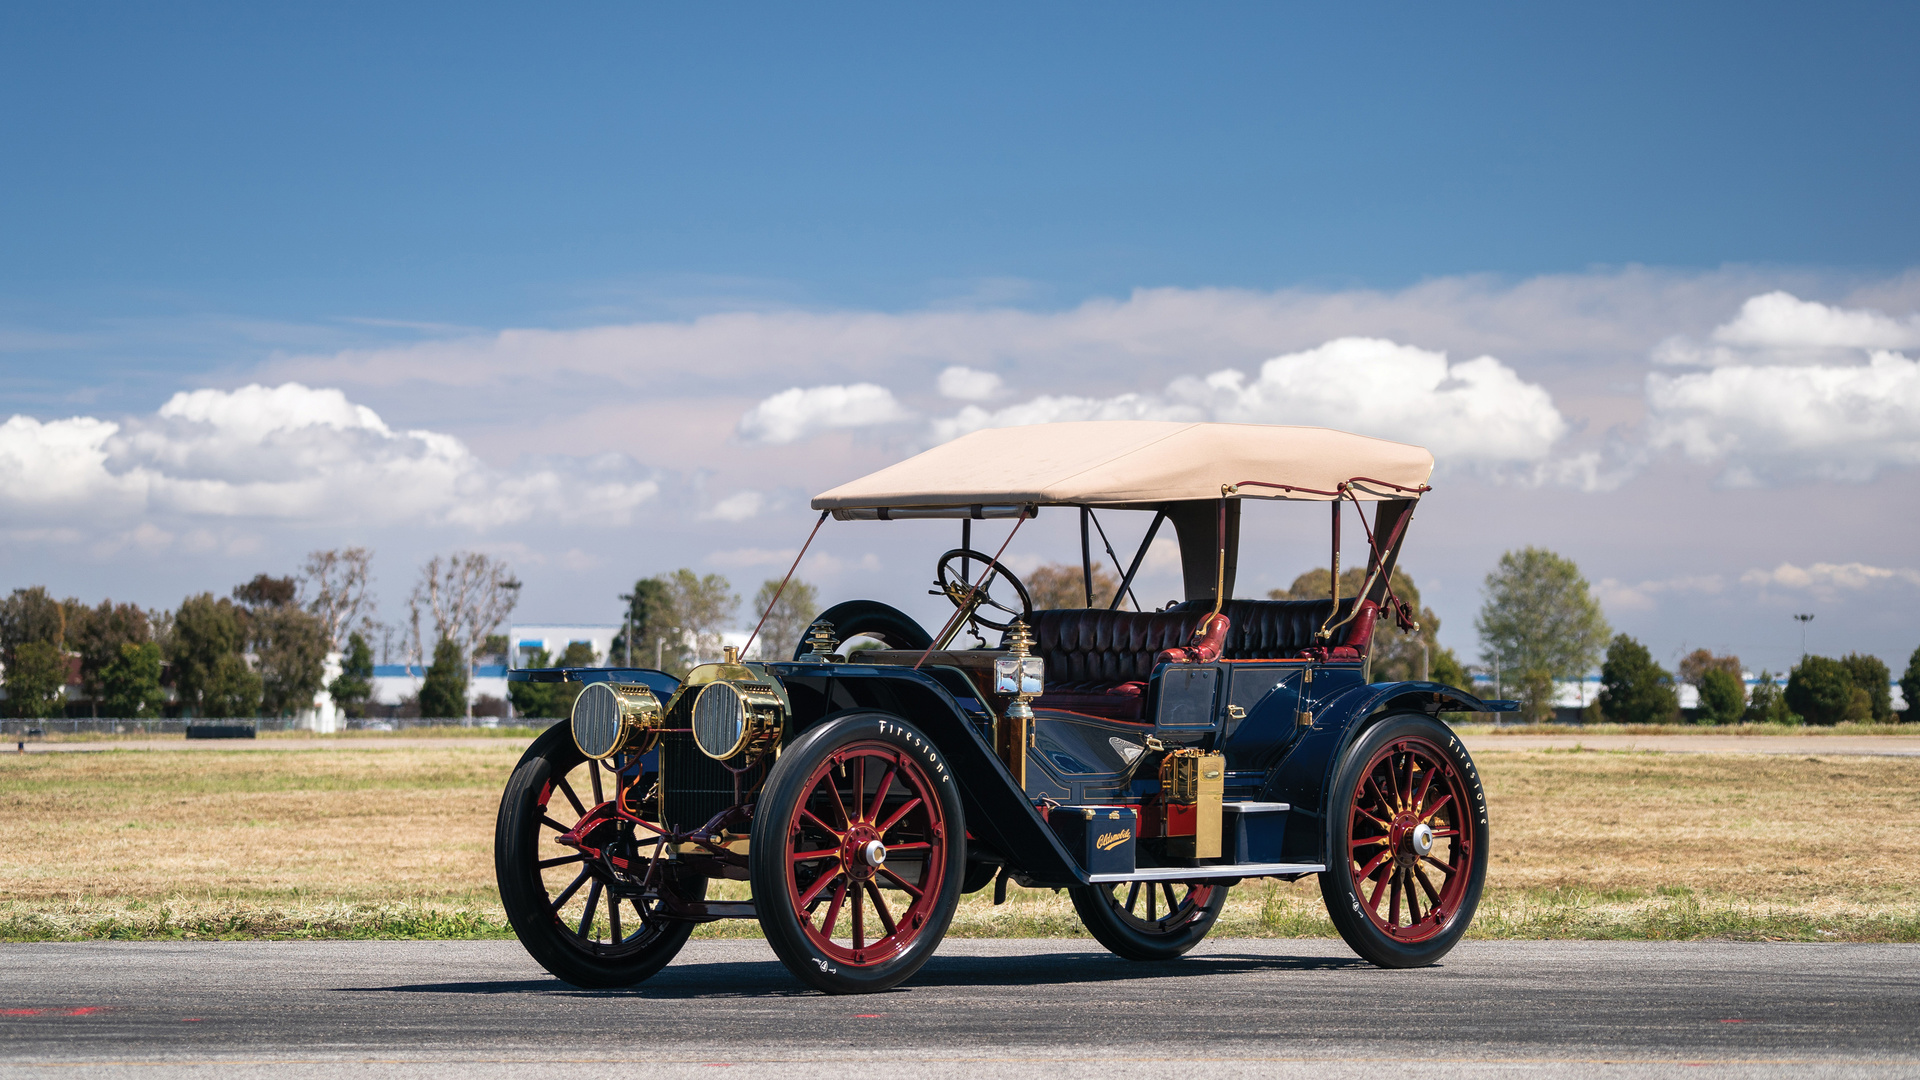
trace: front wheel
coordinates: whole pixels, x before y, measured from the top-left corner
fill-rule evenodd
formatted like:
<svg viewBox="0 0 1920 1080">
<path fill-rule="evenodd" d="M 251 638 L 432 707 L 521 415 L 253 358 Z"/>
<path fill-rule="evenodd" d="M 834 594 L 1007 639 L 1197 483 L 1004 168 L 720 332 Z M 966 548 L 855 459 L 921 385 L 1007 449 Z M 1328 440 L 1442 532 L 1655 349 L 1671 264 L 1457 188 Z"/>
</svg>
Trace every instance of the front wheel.
<svg viewBox="0 0 1920 1080">
<path fill-rule="evenodd" d="M 496 874 L 502 904 L 519 940 L 535 960 L 561 980 L 585 988 L 618 988 L 645 980 L 666 965 L 686 943 L 694 923 L 668 916 L 668 908 L 704 898 L 707 880 L 683 873 L 675 862 L 657 862 L 659 843 L 606 813 L 618 783 L 611 770 L 581 754 L 563 721 L 537 737 L 512 774 L 501 800 L 495 840 Z M 571 833 L 579 833 L 579 843 L 571 846 L 557 842 Z M 591 816 L 598 823 L 580 828 Z"/>
<path fill-rule="evenodd" d="M 1382 967 L 1400 968 L 1430 965 L 1448 952 L 1465 933 L 1478 906 L 1488 861 L 1488 828 L 1484 794 L 1475 767 L 1456 735 L 1438 721 L 1418 713 L 1387 717 L 1363 733 L 1347 751 L 1337 771 L 1329 808 L 1329 868 L 1320 875 L 1323 899 L 1332 921 L 1348 944 L 1363 958 Z"/>
<path fill-rule="evenodd" d="M 1135 961 L 1155 961 L 1175 959 L 1194 948 L 1213 926 L 1226 901 L 1227 887 L 1219 884 L 1137 881 L 1114 884 L 1097 884 L 1072 888 L 1068 892 L 1078 915 L 1090 933 L 1114 954 Z"/>
<path fill-rule="evenodd" d="M 749 863 L 757 914 L 769 944 L 791 972 L 815 989 L 834 994 L 887 990 L 912 975 L 933 955 L 956 909 L 966 867 L 963 811 L 943 754 L 913 726 L 888 713 L 862 712 L 827 720 L 785 747 L 769 776 L 754 814 Z"/>
</svg>

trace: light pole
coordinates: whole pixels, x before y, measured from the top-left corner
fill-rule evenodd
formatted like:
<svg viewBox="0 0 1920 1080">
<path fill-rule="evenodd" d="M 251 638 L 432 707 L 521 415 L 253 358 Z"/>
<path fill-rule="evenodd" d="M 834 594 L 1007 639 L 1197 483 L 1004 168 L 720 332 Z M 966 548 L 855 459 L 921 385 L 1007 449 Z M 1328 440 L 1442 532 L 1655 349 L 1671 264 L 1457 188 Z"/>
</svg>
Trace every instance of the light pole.
<svg viewBox="0 0 1920 1080">
<path fill-rule="evenodd" d="M 1803 659 L 1807 654 L 1807 635 L 1808 625 L 1816 615 L 1812 613 L 1797 613 L 1792 615 L 1792 618 L 1801 624 L 1803 646 L 1802 653 Z"/>
</svg>

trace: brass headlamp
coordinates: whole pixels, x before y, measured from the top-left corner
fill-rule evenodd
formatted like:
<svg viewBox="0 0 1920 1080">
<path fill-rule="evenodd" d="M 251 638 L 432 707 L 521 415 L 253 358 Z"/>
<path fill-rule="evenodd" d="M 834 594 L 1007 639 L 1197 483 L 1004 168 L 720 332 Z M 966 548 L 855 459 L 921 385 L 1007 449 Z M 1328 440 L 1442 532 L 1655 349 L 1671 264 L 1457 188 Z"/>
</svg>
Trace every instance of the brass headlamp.
<svg viewBox="0 0 1920 1080">
<path fill-rule="evenodd" d="M 664 711 L 650 688 L 642 684 L 598 682 L 587 685 L 575 700 L 571 711 L 570 724 L 576 746 L 590 759 L 603 760 L 623 751 L 645 753 L 652 748 L 664 726 Z"/>
<path fill-rule="evenodd" d="M 696 746 L 705 755 L 721 762 L 741 758 L 741 765 L 750 764 L 777 746 L 782 736 L 790 708 L 782 685 L 762 664 L 741 662 L 735 649 L 728 647 L 723 663 L 704 665 L 689 674 L 685 691 L 693 695 L 690 710 L 692 732 Z"/>
</svg>

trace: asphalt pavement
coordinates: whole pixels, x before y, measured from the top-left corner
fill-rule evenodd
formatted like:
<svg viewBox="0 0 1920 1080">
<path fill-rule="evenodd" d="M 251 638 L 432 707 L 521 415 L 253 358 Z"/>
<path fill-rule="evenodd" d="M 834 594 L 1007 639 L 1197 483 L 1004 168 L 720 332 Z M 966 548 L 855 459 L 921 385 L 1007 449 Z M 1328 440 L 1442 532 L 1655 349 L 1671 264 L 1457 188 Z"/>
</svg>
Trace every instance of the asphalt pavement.
<svg viewBox="0 0 1920 1080">
<path fill-rule="evenodd" d="M 759 941 L 696 942 L 654 980 L 619 993 L 575 990 L 548 977 L 512 942 L 114 943 L 0 945 L 0 1080 L 38 1076 L 485 1077 L 559 1072 L 578 1077 L 713 1075 L 782 1077 L 1271 1076 L 1920 1076 L 1920 945 L 1469 941 L 1434 968 L 1391 972 L 1359 963 L 1339 942 L 1218 940 L 1180 962 L 1130 964 L 1076 940 L 952 941 L 907 985 L 885 994 L 834 998 L 805 991 Z"/>
</svg>

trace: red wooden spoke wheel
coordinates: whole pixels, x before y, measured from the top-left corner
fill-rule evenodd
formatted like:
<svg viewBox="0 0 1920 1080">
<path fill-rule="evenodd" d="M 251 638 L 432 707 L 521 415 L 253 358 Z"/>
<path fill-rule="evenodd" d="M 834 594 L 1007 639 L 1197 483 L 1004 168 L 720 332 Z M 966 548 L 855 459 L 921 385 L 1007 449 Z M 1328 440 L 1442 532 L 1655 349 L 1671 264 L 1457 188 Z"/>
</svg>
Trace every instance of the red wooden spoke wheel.
<svg viewBox="0 0 1920 1080">
<path fill-rule="evenodd" d="M 783 751 L 756 807 L 750 859 L 756 906 L 769 940 L 792 971 L 827 992 L 856 992 L 886 988 L 907 977 L 929 957 L 951 918 L 964 872 L 964 826 L 950 775 L 930 742 L 903 722 L 882 713 L 834 719 L 812 730 Z"/>
<path fill-rule="evenodd" d="M 1135 881 L 1115 884 L 1098 884 L 1070 889 L 1070 896 L 1084 925 L 1107 949 L 1124 958 L 1146 961 L 1173 959 L 1195 947 L 1212 927 L 1227 897 L 1226 885 L 1156 881 Z"/>
<path fill-rule="evenodd" d="M 523 758 L 503 794 L 496 835 L 496 874 L 504 907 L 517 935 L 532 956 L 553 974 L 575 985 L 598 988 L 631 985 L 657 972 L 682 948 L 694 924 L 667 914 L 674 902 L 701 899 L 705 892 L 705 879 L 684 875 L 673 863 L 655 863 L 659 846 L 653 835 L 608 813 L 616 782 L 610 769 L 580 754 L 565 723 L 543 732 Z"/>
<path fill-rule="evenodd" d="M 1411 966 L 1432 962 L 1458 942 L 1477 907 L 1487 862 L 1485 804 L 1477 773 L 1456 736 L 1436 721 L 1422 715 L 1391 717 L 1365 732 L 1349 750 L 1340 770 L 1331 811 L 1329 869 L 1321 878 L 1329 912 L 1345 938 L 1363 957 L 1386 966 Z"/>
</svg>

